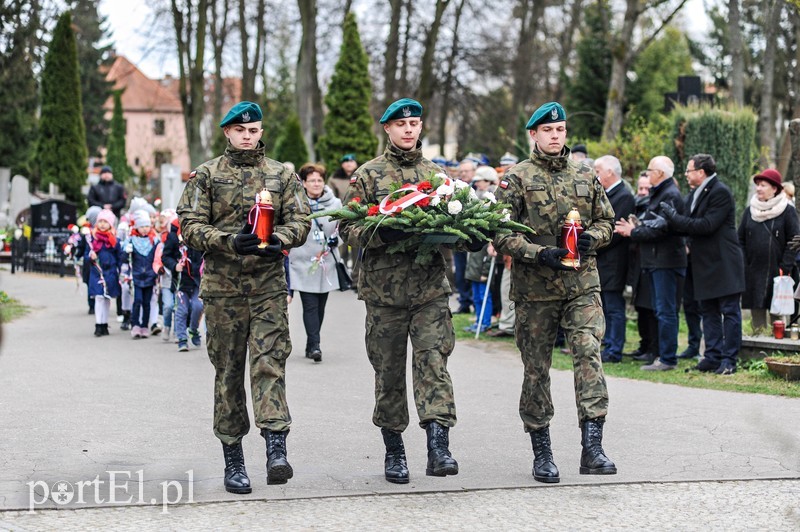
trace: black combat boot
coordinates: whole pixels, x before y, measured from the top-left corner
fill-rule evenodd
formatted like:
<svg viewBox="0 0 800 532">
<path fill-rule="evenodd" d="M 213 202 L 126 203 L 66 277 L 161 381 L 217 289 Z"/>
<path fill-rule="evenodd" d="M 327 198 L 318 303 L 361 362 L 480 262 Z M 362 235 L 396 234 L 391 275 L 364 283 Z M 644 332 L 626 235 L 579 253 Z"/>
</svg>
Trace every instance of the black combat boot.
<svg viewBox="0 0 800 532">
<path fill-rule="evenodd" d="M 392 483 L 405 484 L 409 482 L 409 474 L 404 446 L 401 433 L 384 428 L 381 431 L 386 448 L 385 461 L 385 476 L 386 480 Z"/>
<path fill-rule="evenodd" d="M 224 484 L 226 491 L 236 494 L 249 494 L 252 490 L 249 478 L 246 471 L 241 443 L 233 445 L 227 445 L 223 443 L 223 448 L 225 463 L 225 469 Z"/>
<path fill-rule="evenodd" d="M 123 321 L 120 326 L 121 330 L 130 330 L 131 326 L 130 317 L 131 319 L 131 311 L 123 311 Z"/>
<path fill-rule="evenodd" d="M 597 418 L 585 421 L 581 424 L 582 435 L 582 451 L 580 463 L 580 474 L 616 474 L 617 470 L 615 464 L 606 456 L 602 447 L 602 442 L 604 418 Z"/>
<path fill-rule="evenodd" d="M 293 475 L 293 469 L 287 460 L 286 439 L 289 431 L 277 432 L 262 428 L 261 435 L 265 438 L 267 449 L 267 480 L 268 484 L 285 484 Z"/>
<path fill-rule="evenodd" d="M 530 432 L 531 441 L 534 454 L 533 471 L 534 480 L 545 483 L 560 483 L 559 472 L 554 462 L 551 446 L 551 442 L 549 432 L 549 427 Z"/>
<path fill-rule="evenodd" d="M 458 465 L 455 459 L 453 459 L 449 450 L 449 428 L 442 425 L 432 420 L 426 427 L 427 438 L 428 456 L 426 475 L 431 476 L 439 476 L 454 475 L 458 474 Z"/>
<path fill-rule="evenodd" d="M 96 324 L 95 327 L 94 336 L 97 337 L 103 336 L 102 329 L 100 324 Z"/>
<path fill-rule="evenodd" d="M 106 336 L 110 334 L 108 327 L 108 324 L 102 324 L 101 327 L 101 332 L 103 336 Z"/>
</svg>

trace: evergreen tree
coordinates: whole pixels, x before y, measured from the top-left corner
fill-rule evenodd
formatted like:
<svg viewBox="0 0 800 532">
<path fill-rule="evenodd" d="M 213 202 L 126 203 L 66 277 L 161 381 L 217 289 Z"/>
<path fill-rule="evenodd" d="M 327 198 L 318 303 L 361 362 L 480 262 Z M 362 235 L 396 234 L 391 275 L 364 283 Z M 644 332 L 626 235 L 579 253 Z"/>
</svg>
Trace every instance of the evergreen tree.
<svg viewBox="0 0 800 532">
<path fill-rule="evenodd" d="M 40 127 L 37 148 L 37 158 L 42 186 L 52 183 L 57 184 L 68 200 L 82 207 L 86 201 L 80 190 L 87 178 L 87 152 L 82 112 L 77 45 L 71 25 L 71 14 L 65 11 L 59 18 L 46 56 L 42 77 L 42 97 Z"/>
<path fill-rule="evenodd" d="M 12 175 L 19 173 L 31 177 L 37 125 L 38 89 L 33 69 L 36 41 L 36 32 L 39 25 L 39 14 L 34 4 L 19 0 L 10 2 L 0 8 L 0 26 L 10 31 L 0 31 L 0 110 L 0 165 L 11 168 Z"/>
<path fill-rule="evenodd" d="M 103 107 L 111 92 L 112 83 L 107 81 L 101 67 L 109 58 L 112 47 L 107 31 L 103 26 L 107 19 L 98 15 L 96 0 L 73 0 L 72 12 L 78 50 L 78 58 L 80 73 L 83 116 L 88 151 L 91 156 L 98 156 L 98 148 L 104 144 L 108 126 Z"/>
<path fill-rule="evenodd" d="M 266 153 L 272 153 L 275 148 L 279 135 L 285 125 L 287 120 L 292 113 L 296 113 L 296 101 L 294 91 L 293 68 L 288 61 L 288 49 L 285 43 L 290 42 L 288 32 L 283 28 L 278 28 L 277 42 L 284 43 L 277 51 L 279 62 L 276 73 L 276 78 L 273 85 L 265 81 L 264 114 L 263 124 L 264 130 L 262 141 L 265 145 Z M 282 35 L 285 31 L 286 35 Z"/>
<path fill-rule="evenodd" d="M 578 65 L 576 72 L 566 89 L 565 105 L 569 119 L 570 138 L 577 139 L 598 138 L 602 131 L 611 74 L 611 53 L 606 22 L 612 17 L 607 0 L 599 0 L 586 7 L 584 14 L 586 31 L 576 46 Z"/>
<path fill-rule="evenodd" d="M 358 161 L 364 162 L 375 157 L 378 141 L 372 130 L 374 120 L 370 113 L 371 85 L 368 67 L 368 58 L 360 39 L 355 15 L 351 11 L 345 18 L 343 30 L 343 40 L 325 101 L 328 112 L 324 120 L 324 129 L 326 133 L 317 144 L 317 150 L 321 159 L 330 166 L 334 166 L 342 155 L 355 152 Z"/>
<path fill-rule="evenodd" d="M 111 128 L 107 145 L 106 163 L 112 168 L 116 178 L 121 182 L 127 185 L 130 184 L 130 179 L 134 174 L 128 163 L 126 152 L 126 124 L 123 116 L 123 112 L 121 100 L 121 90 L 114 90 L 113 96 L 114 105 L 112 119 L 110 124 Z"/>
<path fill-rule="evenodd" d="M 297 170 L 308 161 L 308 150 L 303 137 L 300 125 L 299 119 L 296 113 L 292 113 L 286 121 L 276 143 L 272 158 L 281 162 L 292 162 L 295 166 Z"/>
</svg>

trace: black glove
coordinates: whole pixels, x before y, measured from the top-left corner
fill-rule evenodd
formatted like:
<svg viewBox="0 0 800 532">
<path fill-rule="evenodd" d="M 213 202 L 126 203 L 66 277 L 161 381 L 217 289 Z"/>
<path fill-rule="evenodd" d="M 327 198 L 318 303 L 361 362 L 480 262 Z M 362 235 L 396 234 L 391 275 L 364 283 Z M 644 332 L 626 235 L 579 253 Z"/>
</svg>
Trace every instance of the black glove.
<svg viewBox="0 0 800 532">
<path fill-rule="evenodd" d="M 592 248 L 594 240 L 592 236 L 585 232 L 579 234 L 577 246 L 580 254 L 583 255 L 587 254 Z"/>
<path fill-rule="evenodd" d="M 468 251 L 473 252 L 477 252 L 481 250 L 488 243 L 482 239 L 477 237 L 473 237 L 472 239 L 467 242 L 466 246 Z"/>
<path fill-rule="evenodd" d="M 646 219 L 642 220 L 642 224 L 650 228 L 657 230 L 667 229 L 668 225 L 667 220 L 663 217 L 656 214 L 651 211 Z"/>
<path fill-rule="evenodd" d="M 282 243 L 275 234 L 271 234 L 268 240 L 269 244 L 263 248 L 258 248 L 257 255 L 261 257 L 264 257 L 271 262 L 279 260 L 283 258 L 282 247 Z"/>
<path fill-rule="evenodd" d="M 258 254 L 259 250 L 258 246 L 260 243 L 260 238 L 256 235 L 252 233 L 252 225 L 248 224 L 245 224 L 241 231 L 234 237 L 234 247 L 236 252 L 240 255 L 253 255 Z"/>
<path fill-rule="evenodd" d="M 392 243 L 400 241 L 405 239 L 409 237 L 409 234 L 401 230 L 388 227 L 378 227 L 378 234 L 381 240 L 385 243 Z"/>
<path fill-rule="evenodd" d="M 328 238 L 327 243 L 328 247 L 332 248 L 336 248 L 338 246 L 339 242 L 339 237 L 337 236 L 332 236 Z"/>
<path fill-rule="evenodd" d="M 789 248 L 789 249 L 796 253 L 800 251 L 800 235 L 796 235 L 792 238 L 793 239 L 786 244 Z"/>
<path fill-rule="evenodd" d="M 670 220 L 675 217 L 678 213 L 674 206 L 669 203 L 663 201 L 658 204 L 663 214 L 666 219 Z"/>
<path fill-rule="evenodd" d="M 569 252 L 565 249 L 550 247 L 544 247 L 538 254 L 538 260 L 539 264 L 543 265 L 555 270 L 569 271 L 574 269 L 561 263 L 561 259 Z"/>
</svg>

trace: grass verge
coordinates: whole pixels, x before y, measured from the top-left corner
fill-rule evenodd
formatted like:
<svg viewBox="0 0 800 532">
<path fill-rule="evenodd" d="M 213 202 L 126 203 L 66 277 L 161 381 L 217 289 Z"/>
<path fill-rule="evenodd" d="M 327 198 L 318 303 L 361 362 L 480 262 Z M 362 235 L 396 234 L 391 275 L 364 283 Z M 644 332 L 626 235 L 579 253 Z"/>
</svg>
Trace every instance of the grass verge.
<svg viewBox="0 0 800 532">
<path fill-rule="evenodd" d="M 0 323 L 6 323 L 23 316 L 28 313 L 30 309 L 19 301 L 8 296 L 6 292 L 0 290 Z"/>
<path fill-rule="evenodd" d="M 787 381 L 768 372 L 766 365 L 762 360 L 740 361 L 736 374 L 724 376 L 704 373 L 691 369 L 696 363 L 696 359 L 680 360 L 677 370 L 662 372 L 647 372 L 640 369 L 641 363 L 624 356 L 622 363 L 604 365 L 604 372 L 610 376 L 700 388 L 728 391 L 784 396 L 793 398 L 800 397 L 800 383 Z M 463 332 L 463 328 L 473 324 L 474 315 L 454 315 L 453 320 L 457 339 L 461 341 L 469 340 L 488 347 L 502 345 L 505 349 L 517 351 L 514 339 L 509 337 L 493 338 L 481 335 L 479 340 L 474 340 L 474 333 Z M 554 349 L 552 368 L 563 370 L 572 370 L 572 359 L 570 355 L 561 353 L 560 349 Z M 628 320 L 626 351 L 632 351 L 638 342 L 635 321 Z M 685 323 L 682 318 L 679 335 L 679 353 L 686 345 L 687 333 Z"/>
</svg>

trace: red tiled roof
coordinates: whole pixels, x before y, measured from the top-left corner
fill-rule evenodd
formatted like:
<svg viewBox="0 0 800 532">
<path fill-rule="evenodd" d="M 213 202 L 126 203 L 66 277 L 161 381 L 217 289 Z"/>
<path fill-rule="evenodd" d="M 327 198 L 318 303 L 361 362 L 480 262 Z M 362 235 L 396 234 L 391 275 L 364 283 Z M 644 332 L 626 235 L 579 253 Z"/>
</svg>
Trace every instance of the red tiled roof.
<svg viewBox="0 0 800 532">
<path fill-rule="evenodd" d="M 117 55 L 106 76 L 107 80 L 114 82 L 114 90 L 125 89 L 121 95 L 123 109 L 127 112 L 154 112 L 181 113 L 182 109 L 180 100 L 177 91 L 177 82 L 170 86 L 168 81 L 162 82 L 148 78 L 134 65 L 124 57 Z M 109 98 L 103 106 L 107 109 L 113 109 L 113 98 Z"/>
</svg>

